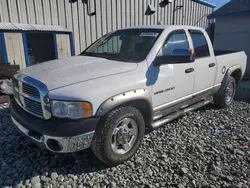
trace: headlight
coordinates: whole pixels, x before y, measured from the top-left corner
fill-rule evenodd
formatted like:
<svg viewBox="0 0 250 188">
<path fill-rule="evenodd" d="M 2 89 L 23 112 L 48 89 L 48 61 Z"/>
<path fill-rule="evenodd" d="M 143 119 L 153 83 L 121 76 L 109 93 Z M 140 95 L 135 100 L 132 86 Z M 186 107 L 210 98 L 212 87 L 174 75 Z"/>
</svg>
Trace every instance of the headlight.
<svg viewBox="0 0 250 188">
<path fill-rule="evenodd" d="M 57 101 L 52 101 L 52 112 L 54 116 L 64 118 L 78 119 L 79 118 L 88 117 L 92 116 L 92 107 L 90 103 L 86 102 L 81 102 Z"/>
</svg>

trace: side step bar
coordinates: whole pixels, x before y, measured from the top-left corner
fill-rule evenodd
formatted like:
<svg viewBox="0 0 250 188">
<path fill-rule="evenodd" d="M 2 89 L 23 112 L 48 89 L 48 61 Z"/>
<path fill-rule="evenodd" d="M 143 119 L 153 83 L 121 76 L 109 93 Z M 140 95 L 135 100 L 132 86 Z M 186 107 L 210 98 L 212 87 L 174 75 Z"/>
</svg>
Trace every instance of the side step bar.
<svg viewBox="0 0 250 188">
<path fill-rule="evenodd" d="M 212 97 L 208 99 L 207 99 L 192 105 L 175 112 L 158 120 L 154 121 L 151 126 L 154 129 L 158 128 L 171 121 L 179 117 L 185 113 L 188 112 L 195 110 L 212 102 Z"/>
</svg>

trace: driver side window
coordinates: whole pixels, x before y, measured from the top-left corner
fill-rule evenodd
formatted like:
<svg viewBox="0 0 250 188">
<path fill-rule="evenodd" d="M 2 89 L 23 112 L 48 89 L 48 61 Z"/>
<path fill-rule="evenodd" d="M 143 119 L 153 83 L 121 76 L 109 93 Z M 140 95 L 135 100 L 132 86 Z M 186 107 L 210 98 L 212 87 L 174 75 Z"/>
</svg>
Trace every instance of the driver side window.
<svg viewBox="0 0 250 188">
<path fill-rule="evenodd" d="M 177 30 L 179 31 L 175 31 L 171 34 L 169 36 L 166 40 L 159 54 L 157 55 L 164 56 L 172 56 L 174 51 L 174 50 L 179 49 L 189 49 L 189 45 L 187 37 L 184 30 Z"/>
</svg>

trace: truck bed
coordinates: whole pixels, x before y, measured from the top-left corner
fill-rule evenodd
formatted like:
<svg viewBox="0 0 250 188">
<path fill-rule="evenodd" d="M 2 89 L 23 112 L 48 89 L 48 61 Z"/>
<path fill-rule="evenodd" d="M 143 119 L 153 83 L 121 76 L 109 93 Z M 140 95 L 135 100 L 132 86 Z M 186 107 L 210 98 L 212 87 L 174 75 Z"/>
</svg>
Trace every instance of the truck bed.
<svg viewBox="0 0 250 188">
<path fill-rule="evenodd" d="M 217 64 L 217 74 L 215 84 L 219 84 L 223 79 L 224 76 L 223 69 L 227 69 L 233 66 L 239 66 L 241 69 L 244 76 L 244 74 L 246 69 L 247 57 L 244 51 L 237 52 L 229 51 L 215 51 L 216 58 Z"/>
<path fill-rule="evenodd" d="M 226 54 L 235 53 L 239 51 L 233 51 L 219 50 L 214 50 L 215 56 L 226 55 Z"/>
</svg>

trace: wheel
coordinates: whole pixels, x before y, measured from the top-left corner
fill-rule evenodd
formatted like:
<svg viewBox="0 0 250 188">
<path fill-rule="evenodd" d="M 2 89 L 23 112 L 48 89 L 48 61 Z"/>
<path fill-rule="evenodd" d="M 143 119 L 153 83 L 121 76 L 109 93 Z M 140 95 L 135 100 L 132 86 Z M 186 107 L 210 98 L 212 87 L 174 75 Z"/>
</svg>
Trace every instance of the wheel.
<svg viewBox="0 0 250 188">
<path fill-rule="evenodd" d="M 121 107 L 112 111 L 102 118 L 98 126 L 93 139 L 91 146 L 92 150 L 99 159 L 110 166 L 114 166 L 124 162 L 131 158 L 136 152 L 141 144 L 144 135 L 145 129 L 145 124 L 144 119 L 140 111 L 133 107 Z"/>
<path fill-rule="evenodd" d="M 220 90 L 214 97 L 214 104 L 218 106 L 219 107 L 224 108 L 230 106 L 233 101 L 236 91 L 236 82 L 234 78 L 230 76 L 226 79 L 226 80 L 222 86 Z"/>
</svg>

